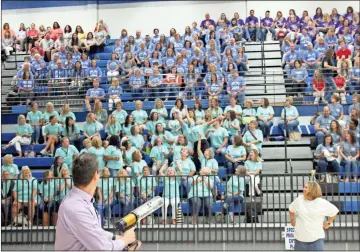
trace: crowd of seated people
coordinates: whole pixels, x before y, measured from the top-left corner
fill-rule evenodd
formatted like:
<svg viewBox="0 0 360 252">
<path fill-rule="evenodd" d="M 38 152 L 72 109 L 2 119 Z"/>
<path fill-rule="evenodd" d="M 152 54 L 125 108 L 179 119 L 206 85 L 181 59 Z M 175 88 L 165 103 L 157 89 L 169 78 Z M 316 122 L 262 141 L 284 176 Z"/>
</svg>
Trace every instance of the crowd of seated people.
<svg viewBox="0 0 360 252">
<path fill-rule="evenodd" d="M 142 101 L 136 101 L 136 109 L 130 113 L 123 110 L 121 100 L 115 104 L 116 108 L 110 115 L 101 106 L 101 100 L 95 100 L 95 110 L 88 113 L 85 124 L 80 125 L 69 105 L 64 105 L 60 113 L 53 109 L 53 105 L 49 103 L 45 112 L 39 111 L 36 103 L 32 103 L 32 108 L 26 116 L 20 115 L 15 130 L 16 136 L 3 149 L 14 145 L 19 158 L 23 155 L 22 146 L 40 142 L 43 135 L 45 147 L 40 153 L 44 156 L 55 156 L 52 173 L 46 173 L 46 178 L 51 182 L 53 178 L 61 178 L 62 173 L 71 178 L 73 160 L 82 153 L 91 153 L 95 155 L 104 178 L 108 179 L 110 189 L 99 184 L 98 194 L 102 191 L 98 208 L 109 217 L 116 202 L 128 212 L 139 201 L 154 196 L 154 187 L 159 184 L 169 188 L 169 192 L 165 190 L 162 195 L 166 198 L 166 206 L 171 205 L 173 210 L 172 215 L 175 224 L 175 210 L 181 198 L 187 195 L 193 212 L 193 223 L 197 223 L 197 217 L 201 203 L 211 210 L 212 201 L 218 196 L 217 186 L 221 181 L 218 176 L 219 160 L 224 164 L 228 178 L 235 176 L 230 183 L 238 179 L 236 187 L 228 184 L 229 191 L 239 190 L 240 197 L 235 200 L 232 194 L 227 196 L 232 202 L 228 210 L 230 217 L 234 202 L 242 202 L 244 195 L 244 185 L 249 184 L 249 196 L 261 195 L 259 175 L 262 169 L 261 155 L 263 142 L 269 141 L 270 133 L 274 118 L 274 110 L 266 98 L 262 99 L 261 106 L 254 108 L 251 100 L 247 99 L 243 108 L 236 103 L 235 97 L 231 97 L 231 104 L 222 109 L 218 104 L 218 100 L 215 96 L 210 101 L 209 109 L 203 110 L 198 99 L 193 108 L 188 108 L 179 97 L 169 115 L 161 99 L 157 99 L 149 115 L 142 107 Z M 348 113 L 344 113 L 338 95 L 333 95 L 331 104 L 325 107 L 323 115 L 319 116 L 314 124 L 318 145 L 315 156 L 319 160 L 318 165 L 320 173 L 331 172 L 338 173 L 340 165 L 345 167 L 344 181 L 358 181 L 359 143 L 360 130 L 358 121 L 359 115 L 359 98 L 355 93 Z M 287 97 L 286 107 L 282 111 L 278 125 L 281 130 L 290 133 L 297 129 L 299 114 L 291 97 Z M 16 178 L 19 171 L 11 155 L 5 157 L 2 171 L 9 172 L 9 178 Z M 195 179 L 206 185 L 207 193 L 197 197 L 193 189 Z M 147 188 L 142 179 L 148 176 L 155 181 L 153 187 Z M 54 212 L 58 209 L 59 199 L 46 207 Z M 53 187 L 59 191 L 65 185 L 59 184 Z M 211 187 L 208 181 L 201 176 L 211 176 Z M 160 179 L 159 174 L 169 176 L 164 181 Z M 43 210 L 45 203 L 38 199 L 39 204 Z M 43 218 L 48 220 L 57 218 L 47 215 Z M 119 180 L 109 182 L 119 175 Z M 136 194 L 137 189 L 146 194 Z M 168 213 L 164 208 L 163 217 Z M 175 176 L 185 176 L 180 179 Z M 39 194 L 41 198 L 47 197 Z M 72 188 L 70 183 L 67 188 Z"/>
<path fill-rule="evenodd" d="M 210 216 L 212 203 L 217 194 L 216 185 L 220 180 L 217 175 L 219 169 L 218 158 L 224 158 L 228 175 L 226 200 L 230 217 L 234 215 L 234 203 L 243 201 L 246 182 L 250 185 L 249 196 L 261 195 L 259 175 L 262 169 L 262 144 L 269 140 L 274 118 L 274 110 L 267 99 L 263 98 L 259 107 L 255 108 L 252 100 L 245 96 L 246 85 L 244 75 L 248 59 L 243 46 L 245 40 L 264 40 L 268 31 L 276 40 L 285 35 L 284 44 L 290 51 L 284 57 L 288 74 L 293 76 L 294 83 L 293 87 L 300 94 L 309 70 L 316 69 L 318 98 L 332 103 L 324 110 L 324 119 L 318 119 L 315 126 L 319 144 L 326 146 L 317 151 L 322 155 L 329 144 L 327 134 L 342 134 L 337 140 L 340 156 L 347 172 L 346 180 L 357 179 L 356 171 L 359 158 L 359 106 L 357 94 L 353 94 L 354 103 L 349 114 L 341 111 L 342 106 L 339 101 L 349 85 L 338 85 L 329 71 L 353 80 L 352 91 L 357 90 L 359 74 L 351 65 L 359 66 L 358 33 L 350 33 L 354 36 L 353 47 L 346 40 L 345 29 L 340 29 L 348 22 L 340 21 L 342 16 L 330 15 L 337 21 L 326 21 L 327 17 L 317 10 L 314 18 L 305 15 L 301 20 L 292 9 L 287 20 L 279 12 L 273 21 L 267 12 L 265 18 L 259 22 L 252 11 L 244 23 L 236 12 L 230 23 L 224 13 L 216 24 L 207 13 L 199 29 L 196 22 L 181 35 L 172 28 L 169 36 L 161 35 L 158 29 L 154 29 L 154 35 L 142 37 L 139 30 L 134 38 L 124 29 L 116 41 L 104 73 L 97 65 L 97 59 L 89 59 L 90 53 L 102 52 L 106 41 L 107 30 L 102 21 L 95 27 L 95 38 L 90 32 L 87 37 L 79 25 L 73 34 L 67 25 L 63 31 L 55 21 L 53 28 L 43 32 L 40 42 L 34 38 L 23 45 L 35 44 L 30 49 L 31 56 L 25 59 L 16 77 L 17 83 L 37 79 L 43 80 L 52 93 L 52 88 L 65 89 L 68 84 L 77 88 L 84 88 L 86 108 L 89 112 L 83 125 L 78 122 L 69 105 L 63 105 L 60 115 L 49 102 L 43 114 L 34 101 L 27 116 L 20 115 L 14 131 L 16 135 L 3 149 L 14 146 L 19 157 L 23 156 L 22 146 L 40 142 L 41 136 L 45 145 L 41 155 L 55 157 L 53 168 L 39 186 L 41 190 L 23 191 L 32 209 L 39 204 L 43 210 L 56 212 L 61 201 L 56 191 L 66 192 L 71 187 L 72 161 L 83 152 L 96 155 L 103 179 L 97 191 L 98 208 L 109 216 L 116 201 L 127 212 L 140 201 L 144 202 L 155 194 L 155 183 L 164 185 L 163 194 L 166 205 L 172 205 L 172 223 L 175 223 L 175 211 L 184 194 L 188 197 L 193 215 L 192 223 L 197 223 L 197 218 L 202 204 L 207 209 L 206 216 Z M 291 97 L 287 97 L 278 125 L 285 137 L 297 129 L 299 113 Z M 336 32 L 344 41 L 337 46 L 337 37 L 333 46 L 341 66 L 347 64 L 348 69 L 338 69 L 333 61 L 334 52 L 327 48 L 323 50 L 324 60 L 314 48 L 324 47 L 323 42 L 313 43 L 331 30 L 326 22 L 338 24 Z M 127 84 L 133 95 L 155 100 L 154 108 L 149 113 L 145 111 L 141 100 L 136 100 L 136 109 L 130 113 L 124 110 L 120 95 Z M 176 96 L 185 91 L 184 99 L 197 97 L 193 108 L 187 108 L 181 98 L 177 98 L 169 114 L 163 103 L 172 95 Z M 303 42 L 307 29 L 299 33 L 300 22 L 305 22 L 315 37 L 308 43 Z M 342 19 L 351 20 L 351 27 L 357 27 L 358 13 L 352 13 L 351 8 Z M 107 91 L 100 87 L 101 78 L 106 76 L 112 85 Z M 334 83 L 333 93 L 320 88 L 322 79 L 325 84 Z M 201 107 L 201 96 L 209 98 L 209 108 L 205 110 Z M 30 179 L 32 174 L 22 168 L 21 179 Z M 65 182 L 52 185 L 53 178 L 65 178 Z M 222 109 L 221 99 L 230 99 L 230 104 Z M 336 164 L 332 163 L 325 168 L 321 165 L 321 171 L 326 171 L 330 166 L 337 171 Z M 104 109 L 102 103 L 108 99 L 110 112 Z M 46 223 L 57 218 L 45 214 Z M 331 114 L 335 127 L 327 126 Z M 8 23 L 2 33 L 11 33 Z M 12 218 L 22 205 L 16 205 Z M 325 70 L 317 71 L 317 66 L 323 66 Z M 2 168 L 2 172 L 15 171 Z M 12 160 L 6 165 L 13 167 Z M 153 182 L 142 182 L 148 178 Z M 164 208 L 163 217 L 168 214 Z M 177 178 L 178 174 L 187 178 Z M 51 190 L 51 195 L 43 192 Z"/>
<path fill-rule="evenodd" d="M 152 99 L 165 92 L 166 97 L 175 92 L 181 91 L 190 98 L 215 95 L 225 98 L 226 93 L 236 95 L 239 103 L 243 105 L 246 83 L 243 75 L 248 69 L 248 57 L 244 51 L 244 42 L 254 40 L 264 40 L 269 33 L 274 40 L 283 39 L 282 51 L 287 81 L 287 93 L 302 97 L 308 84 L 308 78 L 312 71 L 319 69 L 311 85 L 315 97 L 322 97 L 322 101 L 329 102 L 331 94 L 336 91 L 342 96 L 354 90 L 359 90 L 359 58 L 360 54 L 359 13 L 348 7 L 345 14 L 340 16 L 335 8 L 331 14 L 323 13 L 321 8 L 317 8 L 313 17 L 309 15 L 308 11 L 304 11 L 301 18 L 296 15 L 295 10 L 290 10 L 286 19 L 279 10 L 274 19 L 270 17 L 270 12 L 266 11 L 264 19 L 258 20 L 253 9 L 244 21 L 237 13 L 229 20 L 223 12 L 217 23 L 207 13 L 199 28 L 196 22 L 185 28 L 184 35 L 172 28 L 169 35 L 161 34 L 156 27 L 151 35 L 142 36 L 141 31 L 137 31 L 135 36 L 129 35 L 125 29 L 121 30 L 121 35 L 112 46 L 112 52 L 104 70 L 97 66 L 97 60 L 90 60 L 94 52 L 103 52 L 105 45 L 109 44 L 108 31 L 102 20 L 97 23 L 95 29 L 86 35 L 80 25 L 74 30 L 67 24 L 63 30 L 57 22 L 41 34 L 33 23 L 26 33 L 24 24 L 20 24 L 20 30 L 16 34 L 5 22 L 2 34 L 5 42 L 11 39 L 20 44 L 20 49 L 28 48 L 31 56 L 25 59 L 25 63 L 19 65 L 19 72 L 15 78 L 16 90 L 25 94 L 30 101 L 33 97 L 35 83 L 31 80 L 47 78 L 48 94 L 53 89 L 77 88 L 86 90 L 95 78 L 107 77 L 110 84 L 115 78 L 124 89 L 115 91 L 119 95 L 125 90 L 130 91 L 140 99 Z M 31 71 L 30 77 L 23 73 Z M 5 50 L 10 50 L 8 45 L 4 45 Z M 30 69 L 24 65 L 30 62 Z M 231 73 L 238 70 L 238 76 Z M 212 74 L 216 72 L 216 80 Z M 342 104 L 347 99 L 342 98 Z"/>
</svg>

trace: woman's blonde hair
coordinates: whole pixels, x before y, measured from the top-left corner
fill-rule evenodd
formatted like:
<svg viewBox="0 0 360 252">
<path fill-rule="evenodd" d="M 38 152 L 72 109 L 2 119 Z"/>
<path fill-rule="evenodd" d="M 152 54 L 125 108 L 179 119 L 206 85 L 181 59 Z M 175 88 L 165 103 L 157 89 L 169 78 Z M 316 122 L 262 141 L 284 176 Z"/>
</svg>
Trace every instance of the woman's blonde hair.
<svg viewBox="0 0 360 252">
<path fill-rule="evenodd" d="M 293 98 L 291 97 L 287 97 L 286 99 L 292 106 L 293 104 Z"/>
<path fill-rule="evenodd" d="M 100 106 L 101 102 L 100 101 L 96 101 L 94 105 L 94 111 L 95 115 L 96 115 L 101 112 L 102 112 L 103 108 L 101 107 Z"/>
<path fill-rule="evenodd" d="M 116 124 L 116 117 L 112 114 L 110 114 L 108 118 L 108 120 L 107 124 L 110 125 L 112 124 Z M 112 119 L 115 119 L 114 123 L 112 123 Z"/>
<path fill-rule="evenodd" d="M 138 100 L 135 102 L 135 105 L 141 104 L 142 105 L 143 104 L 142 101 Z"/>
<path fill-rule="evenodd" d="M 3 157 L 4 162 L 4 166 L 5 165 L 9 164 L 12 160 L 13 159 L 13 155 L 9 154 L 8 154 Z"/>
<path fill-rule="evenodd" d="M 252 108 L 254 104 L 252 100 L 250 99 L 246 99 L 244 103 L 245 103 L 245 106 L 248 102 Z"/>
<path fill-rule="evenodd" d="M 246 173 L 246 168 L 242 165 L 238 165 L 240 166 L 236 167 L 235 172 L 236 175 L 240 176 L 244 176 Z"/>
<path fill-rule="evenodd" d="M 101 177 L 105 177 L 105 172 L 106 170 L 109 171 L 109 168 L 105 167 L 104 167 L 101 172 Z M 107 177 L 109 177 L 108 175 Z"/>
<path fill-rule="evenodd" d="M 24 120 L 26 119 L 24 115 L 19 115 L 18 118 L 18 124 L 19 124 L 21 119 L 25 119 Z"/>
<path fill-rule="evenodd" d="M 157 106 L 157 104 L 160 100 L 161 104 L 161 107 L 159 108 L 164 108 L 164 102 L 159 98 L 158 97 L 155 101 L 154 107 L 156 110 Z"/>
<path fill-rule="evenodd" d="M 31 172 L 30 173 L 30 177 L 32 177 L 32 173 L 29 167 L 27 166 L 23 166 L 21 170 L 21 174 L 20 179 L 24 179 L 24 173 L 27 171 Z"/>
<path fill-rule="evenodd" d="M 305 195 L 307 199 L 312 200 L 313 200 L 322 196 L 322 191 L 320 186 L 317 182 L 313 181 L 309 181 L 307 185 L 308 185 L 308 191 L 307 195 Z"/>
<path fill-rule="evenodd" d="M 101 138 L 96 136 L 96 138 L 95 136 L 92 140 L 92 146 L 96 148 L 97 149 L 101 147 L 102 147 L 102 142 Z"/>
<path fill-rule="evenodd" d="M 118 101 L 116 104 L 116 108 L 120 103 L 122 109 L 123 107 L 123 105 L 121 101 Z"/>
<path fill-rule="evenodd" d="M 91 140 L 89 138 L 85 138 L 87 139 L 84 139 L 83 144 L 85 146 L 89 143 L 91 143 Z"/>
<path fill-rule="evenodd" d="M 117 78 L 112 78 L 111 85 L 112 86 L 118 86 L 119 84 L 119 79 Z"/>
<path fill-rule="evenodd" d="M 212 159 L 213 159 L 215 155 L 213 149 L 211 148 L 209 148 L 204 151 L 207 151 L 209 152 L 209 158 Z"/>
</svg>

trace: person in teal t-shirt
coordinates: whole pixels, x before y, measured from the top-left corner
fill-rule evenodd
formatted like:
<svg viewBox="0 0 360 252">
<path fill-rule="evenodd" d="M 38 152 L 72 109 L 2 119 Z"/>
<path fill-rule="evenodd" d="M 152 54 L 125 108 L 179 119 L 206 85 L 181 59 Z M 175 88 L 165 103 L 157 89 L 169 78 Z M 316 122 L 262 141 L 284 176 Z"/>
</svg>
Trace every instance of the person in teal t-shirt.
<svg viewBox="0 0 360 252">
<path fill-rule="evenodd" d="M 131 115 L 132 114 L 133 115 L 135 124 L 139 125 L 141 128 L 141 129 L 145 128 L 146 120 L 147 122 L 148 115 L 146 111 L 142 109 L 143 103 L 139 100 L 135 102 L 136 106 L 136 110 L 132 111 Z"/>
<path fill-rule="evenodd" d="M 240 121 L 237 119 L 236 114 L 234 110 L 230 110 L 225 114 L 226 116 L 226 120 L 224 120 L 223 124 L 224 128 L 228 131 L 229 137 L 231 138 L 235 136 L 240 134 Z"/>
<path fill-rule="evenodd" d="M 152 174 L 155 176 L 157 175 L 157 171 L 160 169 L 167 159 L 169 155 L 169 152 L 167 147 L 162 143 L 162 139 L 161 137 L 157 137 L 155 140 L 155 144 L 152 148 L 150 153 L 150 157 L 153 162 L 152 170 Z"/>
<path fill-rule="evenodd" d="M 182 174 L 181 168 L 180 168 L 178 173 L 173 167 L 168 167 L 168 162 L 166 161 L 164 165 L 161 168 L 159 172 L 160 176 L 164 176 L 165 177 L 161 177 L 164 187 L 163 185 L 163 191 L 164 205 L 162 208 L 162 225 L 166 224 L 167 213 L 167 209 L 170 204 L 172 208 L 172 224 L 175 225 L 176 223 L 176 211 L 178 206 L 180 202 L 180 194 L 179 190 L 180 184 L 180 177 L 176 176 Z"/>
<path fill-rule="evenodd" d="M 41 127 L 43 118 L 43 116 L 42 112 L 38 110 L 38 105 L 35 101 L 31 106 L 31 111 L 28 112 L 26 118 L 27 121 L 32 128 L 33 128 L 32 143 L 37 144 L 38 144 L 39 140 Z"/>
<path fill-rule="evenodd" d="M 195 175 L 193 178 L 193 182 L 190 190 L 188 196 L 189 201 L 192 214 L 192 224 L 196 224 L 199 213 L 201 206 L 205 207 L 204 213 L 205 213 L 207 223 L 210 224 L 211 211 L 213 200 L 212 194 L 212 190 L 215 185 L 214 180 L 210 175 L 212 170 L 203 167 L 200 171 L 200 175 Z"/>
<path fill-rule="evenodd" d="M 130 134 L 129 139 L 133 146 L 137 148 L 137 149 L 141 151 L 143 150 L 145 141 L 143 135 L 140 134 L 140 129 L 138 125 L 133 125 L 135 126 L 131 127 L 131 136 Z"/>
<path fill-rule="evenodd" d="M 19 174 L 19 170 L 17 165 L 13 163 L 13 156 L 10 154 L 8 154 L 3 157 L 3 164 L 1 168 L 1 172 L 8 171 L 11 179 L 17 179 Z"/>
<path fill-rule="evenodd" d="M 284 132 L 285 123 L 284 119 L 286 114 L 287 123 L 287 127 L 286 132 L 287 132 L 287 136 L 289 136 L 289 133 L 293 131 L 298 127 L 299 123 L 298 119 L 299 115 L 297 108 L 294 106 L 293 105 L 293 100 L 291 97 L 287 97 L 286 100 L 286 106 L 282 110 L 281 115 L 281 119 L 283 119 L 278 122 L 278 126 L 281 131 L 282 135 Z"/>
<path fill-rule="evenodd" d="M 68 167 L 70 174 L 72 174 L 72 167 L 73 159 L 77 157 L 80 154 L 76 147 L 74 145 L 70 145 L 70 142 L 68 137 L 64 137 L 61 141 L 61 147 L 57 149 L 55 153 L 55 157 L 60 156 L 62 157 L 63 161 Z"/>
<path fill-rule="evenodd" d="M 109 138 L 114 135 L 119 137 L 122 129 L 120 123 L 116 121 L 116 120 L 115 116 L 111 114 L 108 119 L 108 122 L 105 127 L 105 131 L 107 135 L 107 138 Z"/>
<path fill-rule="evenodd" d="M 241 136 L 239 135 L 234 137 L 232 142 L 233 144 L 228 146 L 225 154 L 227 173 L 229 175 L 233 175 L 234 171 L 239 165 L 243 165 L 246 159 L 246 149 L 241 145 L 243 145 L 243 141 Z"/>
<path fill-rule="evenodd" d="M 57 195 L 59 187 L 58 182 L 54 180 L 53 173 L 49 170 L 44 173 L 44 180 L 39 186 L 39 194 L 42 200 L 41 206 L 40 207 L 43 213 L 43 226 L 49 226 L 50 220 L 50 214 L 54 217 L 54 216 L 58 211 L 59 205 L 57 201 L 59 200 Z M 52 225 L 56 226 L 55 219 L 56 218 L 52 218 L 53 221 Z"/>
<path fill-rule="evenodd" d="M 189 154 L 187 148 L 182 148 L 181 151 L 179 160 L 174 161 L 174 169 L 175 167 L 177 173 L 181 173 L 182 176 L 181 181 L 181 186 L 185 188 L 186 194 L 188 194 L 190 190 L 193 179 L 192 179 L 196 172 L 196 168 L 194 163 L 189 156 Z M 181 192 L 181 196 L 184 196 L 184 192 L 182 190 Z"/>
<path fill-rule="evenodd" d="M 45 134 L 47 138 L 47 142 L 45 148 L 39 153 L 46 155 L 49 148 L 50 150 L 50 156 L 53 156 L 54 152 L 55 146 L 58 142 L 60 135 L 61 137 L 62 132 L 62 128 L 57 122 L 57 118 L 54 116 L 50 116 L 50 123 L 45 126 Z"/>
<path fill-rule="evenodd" d="M 112 176 L 112 177 L 116 177 L 117 175 L 118 170 L 122 169 L 124 165 L 123 160 L 123 151 L 121 150 L 120 141 L 120 137 L 115 135 L 114 135 L 110 137 L 109 141 L 109 145 L 106 149 L 104 155 L 104 160 L 108 162 L 107 163 L 106 165 L 110 172 Z"/>
<path fill-rule="evenodd" d="M 103 226 L 107 226 L 107 220 L 106 216 L 111 217 L 111 210 L 114 204 L 113 200 L 114 198 L 114 182 L 115 178 L 110 178 L 110 173 L 109 169 L 105 167 L 102 171 L 102 175 L 100 179 L 99 180 L 97 187 L 97 193 L 98 199 L 97 204 L 97 208 L 102 221 Z"/>
<path fill-rule="evenodd" d="M 259 157 L 259 155 L 258 151 L 254 149 L 249 152 L 248 160 L 246 161 L 244 165 L 246 169 L 246 183 L 250 183 L 250 179 L 251 181 L 250 192 L 250 196 L 255 196 L 255 190 L 258 195 L 262 194 L 258 186 L 260 183 L 260 176 L 259 176 L 262 169 L 262 165 L 261 160 Z"/>
<path fill-rule="evenodd" d="M 227 191 L 226 200 L 227 208 L 231 223 L 235 223 L 234 218 L 234 212 L 235 204 L 238 204 L 237 205 L 242 203 L 244 198 L 245 185 L 245 181 L 246 169 L 244 166 L 238 166 L 235 170 L 235 175 L 234 175 L 228 180 L 227 185 Z"/>
<path fill-rule="evenodd" d="M 261 153 L 263 141 L 263 134 L 261 130 L 257 129 L 257 121 L 254 120 L 250 122 L 248 129 L 245 133 L 243 137 L 243 143 L 245 147 L 249 150 L 253 148 L 253 146 L 254 144 L 260 153 Z"/>
<path fill-rule="evenodd" d="M 102 141 L 99 136 L 98 138 L 97 136 L 92 139 L 92 146 L 89 150 L 89 153 L 92 153 L 96 155 L 97 157 L 98 163 L 98 167 L 100 170 L 101 171 L 105 166 L 105 162 L 104 158 L 105 150 L 103 146 L 102 145 Z"/>
<path fill-rule="evenodd" d="M 123 125 L 128 114 L 124 109 L 123 111 L 123 107 L 122 102 L 117 102 L 116 105 L 116 110 L 112 112 L 112 115 L 114 115 L 116 119 L 116 121 L 122 125 L 122 123 Z"/>
<path fill-rule="evenodd" d="M 124 209 L 123 210 L 124 217 L 126 215 L 132 210 L 133 206 L 133 185 L 131 180 L 128 176 L 128 174 L 125 169 L 121 169 L 118 173 L 118 179 L 115 180 L 115 192 L 117 196 L 118 203 L 120 204 L 120 209 Z"/>
<path fill-rule="evenodd" d="M 61 125 L 64 125 L 65 123 L 66 118 L 70 116 L 74 121 L 76 121 L 76 117 L 74 113 L 72 111 L 71 113 L 70 105 L 68 104 L 64 104 L 62 108 L 62 110 L 59 116 L 58 120 Z"/>
<path fill-rule="evenodd" d="M 155 101 L 155 105 L 153 109 L 152 108 L 151 113 L 156 112 L 158 113 L 159 120 L 160 122 L 165 123 L 166 120 L 168 116 L 168 114 L 167 110 L 164 105 L 163 101 L 160 99 L 156 99 Z"/>
<path fill-rule="evenodd" d="M 211 142 L 211 146 L 214 150 L 214 153 L 218 154 L 224 154 L 228 143 L 229 135 L 226 129 L 220 126 L 220 120 L 215 120 L 213 123 L 213 129 L 208 129 L 205 135 L 207 137 L 209 136 Z"/>
<path fill-rule="evenodd" d="M 151 176 L 150 173 L 150 168 L 146 166 L 144 166 L 142 171 L 143 175 L 140 180 L 139 191 L 139 196 L 140 194 L 139 201 L 140 205 L 144 204 L 147 201 L 151 199 L 155 196 L 155 189 L 157 186 L 157 180 L 156 176 Z"/>
<path fill-rule="evenodd" d="M 27 166 L 23 166 L 21 170 L 21 174 L 20 179 L 16 181 L 13 190 L 14 194 L 13 195 L 13 202 L 18 202 L 17 207 L 17 211 L 20 211 L 23 207 L 27 206 L 29 210 L 28 217 L 29 215 L 29 222 L 31 226 L 35 213 L 35 207 L 38 202 L 38 183 L 37 179 L 33 177 L 30 168 Z"/>
<path fill-rule="evenodd" d="M 26 123 L 25 116 L 23 115 L 19 115 L 18 118 L 18 123 L 15 127 L 15 134 L 16 136 L 6 145 L 1 148 L 5 150 L 11 146 L 15 145 L 15 148 L 20 158 L 22 155 L 21 145 L 29 145 L 31 142 L 31 137 L 33 133 L 33 129 L 30 125 Z"/>
<path fill-rule="evenodd" d="M 155 135 L 156 125 L 159 123 L 161 123 L 165 129 L 165 122 L 160 121 L 159 118 L 158 113 L 156 112 L 151 112 L 149 119 L 146 124 L 146 128 L 148 131 L 148 133 L 151 137 L 154 133 Z"/>
<path fill-rule="evenodd" d="M 69 117 L 66 118 L 65 123 L 63 126 L 62 135 L 65 137 L 69 137 L 70 143 L 75 146 L 80 150 L 82 147 L 83 136 L 80 135 L 80 129 L 79 127 L 73 118 L 69 116 Z"/>
<path fill-rule="evenodd" d="M 133 182 L 134 186 L 138 186 L 139 183 L 142 175 L 143 167 L 147 166 L 147 163 L 142 159 L 143 157 L 141 152 L 137 150 L 133 152 L 132 157 L 131 172 L 132 172 L 131 175 L 133 178 Z"/>
<path fill-rule="evenodd" d="M 100 131 L 102 128 L 102 124 L 97 121 L 94 113 L 88 113 L 87 118 L 86 116 L 86 121 L 83 126 L 83 133 L 84 137 L 92 139 L 92 138 L 96 136 L 100 136 Z"/>
</svg>

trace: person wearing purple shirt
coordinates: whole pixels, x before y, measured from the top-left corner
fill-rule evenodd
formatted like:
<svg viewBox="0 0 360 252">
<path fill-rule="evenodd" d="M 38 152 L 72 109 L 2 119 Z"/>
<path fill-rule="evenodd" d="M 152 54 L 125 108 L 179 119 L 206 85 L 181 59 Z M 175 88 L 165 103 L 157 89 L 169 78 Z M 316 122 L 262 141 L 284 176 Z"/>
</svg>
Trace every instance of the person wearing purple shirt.
<svg viewBox="0 0 360 252">
<path fill-rule="evenodd" d="M 347 9 L 347 11 L 345 15 L 344 14 L 345 21 L 346 19 L 350 21 L 354 20 L 353 19 L 353 16 L 354 12 L 353 7 L 349 6 Z"/>
<path fill-rule="evenodd" d="M 288 34 L 287 36 L 291 38 L 292 41 L 294 41 L 297 36 L 297 34 L 299 31 L 300 26 L 298 22 L 297 20 L 296 22 L 296 16 L 292 15 L 291 17 L 290 15 L 290 19 L 287 23 L 286 26 L 287 32 L 288 30 Z"/>
<path fill-rule="evenodd" d="M 283 16 L 282 12 L 280 11 L 278 11 L 276 16 L 274 20 L 275 29 L 276 33 L 276 39 L 278 39 L 278 35 L 281 30 L 285 35 L 286 33 L 286 20 Z"/>
<path fill-rule="evenodd" d="M 295 16 L 296 22 L 300 22 L 300 18 L 296 15 L 296 13 L 294 9 L 290 9 L 289 12 L 289 17 L 287 18 L 287 22 L 289 22 L 291 17 L 291 16 Z"/>
<path fill-rule="evenodd" d="M 210 17 L 209 13 L 206 13 L 205 16 L 205 20 L 202 21 L 200 25 L 201 28 L 206 28 L 206 25 L 205 27 L 206 22 L 209 22 L 209 24 L 214 26 L 215 27 L 216 25 L 214 21 L 215 20 L 210 19 Z"/>
<path fill-rule="evenodd" d="M 248 33 L 251 34 L 255 33 L 255 40 L 258 41 L 259 41 L 260 31 L 259 25 L 259 21 L 257 17 L 254 16 L 254 10 L 250 10 L 250 16 L 246 18 L 245 25 L 245 30 L 248 30 Z M 251 41 L 251 35 L 248 39 L 248 41 Z"/>
<path fill-rule="evenodd" d="M 132 245 L 136 240 L 135 228 L 129 229 L 121 236 L 109 232 L 102 229 L 101 220 L 97 211 L 94 206 L 95 200 L 93 196 L 99 182 L 100 178 L 97 155 L 89 153 L 85 153 L 74 159 L 72 169 L 72 178 L 74 185 L 68 194 L 64 198 L 61 203 L 58 214 L 58 219 L 56 229 L 55 246 L 55 250 L 65 251 L 72 250 L 78 251 L 83 250 L 97 251 L 108 250 L 112 250 L 121 251 L 127 248 L 129 250 L 135 250 L 141 246 L 141 241 Z"/>
<path fill-rule="evenodd" d="M 322 9 L 319 7 L 316 9 L 316 13 L 313 17 L 313 20 L 315 23 L 320 22 L 322 21 L 323 17 Z"/>
<path fill-rule="evenodd" d="M 270 11 L 266 11 L 265 14 L 265 18 L 261 19 L 261 24 L 260 22 L 261 30 L 261 36 L 260 40 L 265 41 L 266 39 L 266 34 L 269 32 L 273 33 L 272 34 L 272 38 L 275 39 L 276 37 L 276 33 L 274 27 L 274 22 L 272 18 L 270 18 Z"/>
<path fill-rule="evenodd" d="M 333 8 L 330 16 L 331 20 L 335 23 L 334 24 L 338 22 L 340 15 L 339 13 L 338 15 L 338 12 L 336 8 Z"/>
<path fill-rule="evenodd" d="M 100 100 L 104 100 L 105 98 L 105 93 L 103 89 L 101 88 L 99 88 L 99 79 L 94 79 L 93 82 L 93 88 L 88 89 L 86 93 L 85 101 L 85 105 L 89 112 L 91 109 L 90 103 L 91 101 Z"/>
</svg>

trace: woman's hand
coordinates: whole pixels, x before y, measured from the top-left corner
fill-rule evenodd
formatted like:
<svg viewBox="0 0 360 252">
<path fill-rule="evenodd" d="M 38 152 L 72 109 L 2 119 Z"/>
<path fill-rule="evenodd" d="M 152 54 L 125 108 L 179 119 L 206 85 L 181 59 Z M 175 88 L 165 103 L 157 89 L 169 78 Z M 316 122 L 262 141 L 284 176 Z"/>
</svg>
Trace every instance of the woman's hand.
<svg viewBox="0 0 360 252">
<path fill-rule="evenodd" d="M 324 222 L 323 225 L 323 229 L 327 230 L 328 228 L 329 230 L 330 224 L 329 226 L 328 222 Z"/>
</svg>

